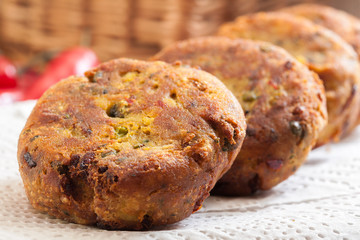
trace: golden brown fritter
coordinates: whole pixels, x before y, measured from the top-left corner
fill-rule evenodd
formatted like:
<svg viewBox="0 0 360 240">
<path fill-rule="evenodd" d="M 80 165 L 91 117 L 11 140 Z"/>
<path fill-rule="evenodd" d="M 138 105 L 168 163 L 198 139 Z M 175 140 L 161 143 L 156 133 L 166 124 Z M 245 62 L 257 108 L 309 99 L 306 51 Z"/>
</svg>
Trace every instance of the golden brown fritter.
<svg viewBox="0 0 360 240">
<path fill-rule="evenodd" d="M 318 24 L 331 30 L 336 33 L 345 40 L 352 46 L 360 57 L 360 20 L 354 16 L 353 16 L 348 13 L 328 6 L 316 4 L 311 4 L 302 4 L 286 8 L 280 9 L 282 11 L 302 17 L 304 17 L 316 24 Z"/>
<path fill-rule="evenodd" d="M 153 59 L 171 62 L 179 60 L 185 64 L 196 66 L 217 76 L 230 89 L 240 102 L 245 112 L 247 123 L 247 134 L 242 148 L 230 170 L 219 180 L 214 189 L 214 193 L 228 195 L 247 195 L 253 193 L 259 189 L 266 190 L 271 188 L 286 179 L 296 171 L 305 160 L 309 152 L 314 145 L 320 132 L 326 124 L 327 117 L 324 88 L 317 75 L 312 72 L 305 66 L 297 61 L 284 50 L 267 43 L 240 39 L 234 40 L 222 37 L 209 37 L 183 41 L 169 46 L 156 55 Z"/>
<path fill-rule="evenodd" d="M 244 38 L 267 41 L 284 48 L 297 59 L 319 75 L 325 86 L 329 119 L 327 127 L 321 133 L 317 143 L 317 147 L 332 140 L 336 141 L 350 133 L 357 125 L 357 119 L 360 109 L 360 84 L 359 73 L 360 69 L 356 53 L 346 42 L 337 35 L 323 27 L 319 25 L 314 24 L 308 20 L 290 14 L 279 12 L 269 12 L 267 13 L 260 13 L 239 17 L 233 22 L 227 23 L 220 27 L 218 34 L 222 36 L 227 36 L 233 38 Z"/>
<path fill-rule="evenodd" d="M 71 77 L 58 83 L 42 96 L 33 110 L 19 138 L 18 155 L 20 171 L 28 198 L 34 207 L 56 217 L 77 223 L 93 225 L 110 229 L 147 229 L 152 226 L 173 223 L 183 219 L 199 209 L 215 183 L 230 167 L 240 149 L 245 133 L 245 118 L 238 102 L 228 89 L 215 77 L 205 72 L 177 65 L 173 66 L 162 62 L 148 62 L 125 59 L 119 59 L 104 64 L 86 73 L 86 77 Z"/>
<path fill-rule="evenodd" d="M 302 17 L 304 17 L 316 24 L 318 24 L 331 30 L 336 33 L 351 45 L 352 45 L 358 55 L 360 60 L 360 19 L 357 18 L 343 11 L 335 9 L 331 7 L 322 5 L 314 4 L 301 4 L 295 6 L 282 9 L 280 10 L 282 11 Z M 360 121 L 360 111 L 359 113 L 359 123 Z"/>
</svg>

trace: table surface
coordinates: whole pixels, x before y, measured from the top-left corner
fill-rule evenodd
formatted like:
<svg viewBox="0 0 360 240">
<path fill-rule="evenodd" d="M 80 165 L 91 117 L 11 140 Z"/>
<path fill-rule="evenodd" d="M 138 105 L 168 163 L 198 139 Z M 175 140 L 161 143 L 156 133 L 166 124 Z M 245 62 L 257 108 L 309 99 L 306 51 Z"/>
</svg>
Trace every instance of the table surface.
<svg viewBox="0 0 360 240">
<path fill-rule="evenodd" d="M 151 231 L 109 231 L 65 222 L 41 213 L 33 209 L 27 200 L 19 173 L 16 156 L 18 136 L 34 104 L 33 100 L 6 106 L 0 106 L 0 239 L 12 240 L 23 239 L 91 239 L 202 239 L 360 239 L 360 127 L 350 136 L 339 143 L 324 146 L 311 152 L 306 163 L 290 178 L 269 191 L 260 193 L 251 197 L 235 197 L 231 198 L 211 196 L 205 202 L 201 210 L 193 214 L 188 218 L 175 224 L 159 227 Z"/>
</svg>

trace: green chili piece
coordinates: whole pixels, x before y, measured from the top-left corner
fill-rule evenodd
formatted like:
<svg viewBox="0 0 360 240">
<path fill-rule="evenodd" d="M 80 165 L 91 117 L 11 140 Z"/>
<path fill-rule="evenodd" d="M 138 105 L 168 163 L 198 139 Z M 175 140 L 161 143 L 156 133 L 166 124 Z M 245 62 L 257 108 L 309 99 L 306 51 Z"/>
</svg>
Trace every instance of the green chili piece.
<svg viewBox="0 0 360 240">
<path fill-rule="evenodd" d="M 289 124 L 291 132 L 296 136 L 301 136 L 303 133 L 303 129 L 301 125 L 298 121 L 290 121 Z"/>
<path fill-rule="evenodd" d="M 257 98 L 256 94 L 252 91 L 246 91 L 248 92 L 244 92 L 242 96 L 242 100 L 245 102 L 252 102 L 256 100 Z"/>
<path fill-rule="evenodd" d="M 128 131 L 129 130 L 125 127 L 122 126 L 118 127 L 115 129 L 117 133 L 120 137 L 123 137 L 127 135 Z"/>
</svg>

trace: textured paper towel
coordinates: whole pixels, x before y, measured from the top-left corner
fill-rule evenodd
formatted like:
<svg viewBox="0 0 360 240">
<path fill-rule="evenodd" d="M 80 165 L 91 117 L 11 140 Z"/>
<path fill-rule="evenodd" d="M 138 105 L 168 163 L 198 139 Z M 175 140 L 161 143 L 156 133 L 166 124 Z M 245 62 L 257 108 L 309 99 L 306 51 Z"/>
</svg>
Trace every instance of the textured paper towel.
<svg viewBox="0 0 360 240">
<path fill-rule="evenodd" d="M 25 239 L 158 239 L 289 239 L 360 239 L 360 126 L 354 134 L 338 144 L 325 146 L 312 152 L 304 166 L 299 169 L 296 174 L 270 191 L 261 193 L 253 197 L 239 198 L 210 197 L 206 200 L 202 209 L 188 218 L 178 223 L 158 228 L 152 231 L 141 232 L 131 231 L 108 231 L 86 226 L 74 224 L 52 218 L 33 209 L 27 200 L 18 171 L 18 166 L 16 156 L 18 136 L 35 102 L 30 101 L 7 106 L 0 107 L 0 239 L 12 240 Z"/>
</svg>

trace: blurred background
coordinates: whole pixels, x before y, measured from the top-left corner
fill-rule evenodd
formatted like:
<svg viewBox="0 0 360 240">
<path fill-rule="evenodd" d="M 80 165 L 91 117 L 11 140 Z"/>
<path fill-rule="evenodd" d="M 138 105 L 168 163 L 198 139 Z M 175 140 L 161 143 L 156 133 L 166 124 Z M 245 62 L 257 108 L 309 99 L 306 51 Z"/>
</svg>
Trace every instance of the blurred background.
<svg viewBox="0 0 360 240">
<path fill-rule="evenodd" d="M 0 104 L 22 100 L 38 98 L 48 87 L 65 77 L 79 74 L 103 61 L 120 57 L 127 57 L 145 59 L 156 53 L 164 46 L 174 41 L 194 37 L 213 34 L 223 22 L 232 20 L 237 16 L 248 13 L 266 10 L 273 10 L 290 5 L 309 2 L 315 2 L 332 6 L 360 17 L 360 0 L 307 0 L 303 1 L 295 0 L 0 0 Z"/>
<path fill-rule="evenodd" d="M 318 2 L 343 9 L 355 15 L 360 15 L 360 0 L 321 0 L 315 1 L 309 0 L 305 1 L 289 0 L 0 0 L 0 50 L 12 60 L 23 62 L 36 53 L 46 50 L 63 49 L 71 46 L 82 45 L 91 47 L 102 61 L 123 56 L 145 59 L 155 53 L 165 45 L 176 40 L 212 34 L 222 22 L 230 20 L 239 15 L 256 11 L 276 9 L 287 5 L 291 5 L 302 2 Z"/>
</svg>

